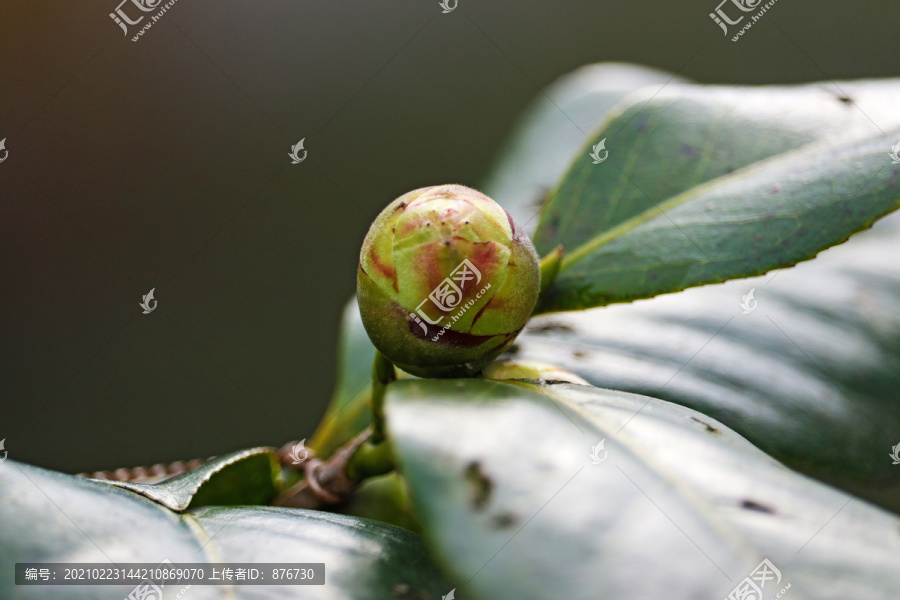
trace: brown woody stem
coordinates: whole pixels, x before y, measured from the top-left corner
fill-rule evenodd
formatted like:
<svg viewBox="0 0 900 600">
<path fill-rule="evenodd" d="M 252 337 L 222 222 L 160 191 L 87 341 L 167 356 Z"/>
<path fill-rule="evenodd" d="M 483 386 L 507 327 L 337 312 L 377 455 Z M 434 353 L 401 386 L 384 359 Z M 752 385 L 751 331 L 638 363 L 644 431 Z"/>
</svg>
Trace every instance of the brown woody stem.
<svg viewBox="0 0 900 600">
<path fill-rule="evenodd" d="M 341 448 L 331 457 L 324 461 L 314 457 L 308 458 L 301 467 L 305 475 L 304 479 L 275 498 L 271 503 L 276 506 L 312 509 L 320 509 L 345 502 L 364 478 L 388 472 L 394 467 L 389 459 L 389 449 L 385 443 L 374 445 L 370 440 L 373 434 L 372 429 L 367 429 Z M 384 460 L 387 452 L 389 460 Z"/>
</svg>

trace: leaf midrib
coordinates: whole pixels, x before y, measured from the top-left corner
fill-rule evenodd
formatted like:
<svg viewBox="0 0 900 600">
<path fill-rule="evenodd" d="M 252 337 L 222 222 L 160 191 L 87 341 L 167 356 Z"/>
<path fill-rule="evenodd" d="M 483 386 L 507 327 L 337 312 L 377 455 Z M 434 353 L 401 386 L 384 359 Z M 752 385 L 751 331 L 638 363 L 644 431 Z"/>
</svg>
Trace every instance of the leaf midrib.
<svg viewBox="0 0 900 600">
<path fill-rule="evenodd" d="M 775 163 L 808 153 L 812 153 L 826 147 L 839 145 L 840 138 L 829 137 L 802 145 L 789 151 L 774 155 L 741 168 L 735 171 L 708 181 L 652 206 L 612 228 L 599 233 L 572 251 L 565 254 L 560 267 L 561 272 L 586 257 L 599 248 L 615 240 L 641 225 L 655 218 L 657 212 L 665 214 L 667 209 L 671 210 L 680 206 L 692 199 L 719 187 L 724 187 L 744 176 L 765 170 Z M 856 134 L 850 137 L 855 145 L 878 138 L 879 134 L 868 133 L 863 136 Z"/>
</svg>

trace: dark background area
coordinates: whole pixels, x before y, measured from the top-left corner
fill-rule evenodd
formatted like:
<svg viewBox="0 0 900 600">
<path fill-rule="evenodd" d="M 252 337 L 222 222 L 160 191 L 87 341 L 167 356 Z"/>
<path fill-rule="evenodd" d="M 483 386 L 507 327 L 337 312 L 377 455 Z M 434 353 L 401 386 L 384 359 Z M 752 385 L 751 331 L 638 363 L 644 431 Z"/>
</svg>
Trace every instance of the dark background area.
<svg viewBox="0 0 900 600">
<path fill-rule="evenodd" d="M 442 14 L 437 0 L 255 2 L 180 0 L 134 44 L 109 17 L 119 1 L 5 1 L 0 8 L 0 134 L 10 155 L 0 166 L 1 289 L 0 434 L 11 458 L 65 471 L 95 470 L 205 456 L 256 445 L 275 445 L 308 436 L 321 416 L 333 385 L 337 329 L 342 308 L 354 292 L 358 249 L 371 220 L 392 198 L 419 186 L 451 182 L 478 186 L 516 117 L 542 87 L 584 63 L 624 60 L 665 69 L 700 82 L 761 84 L 900 75 L 897 56 L 900 3 L 887 1 L 781 0 L 736 44 L 727 39 L 708 16 L 718 1 L 551 0 L 461 1 L 454 13 Z M 291 166 L 288 151 L 303 137 L 308 159 Z M 137 304 L 152 287 L 159 307 L 145 316 Z"/>
</svg>

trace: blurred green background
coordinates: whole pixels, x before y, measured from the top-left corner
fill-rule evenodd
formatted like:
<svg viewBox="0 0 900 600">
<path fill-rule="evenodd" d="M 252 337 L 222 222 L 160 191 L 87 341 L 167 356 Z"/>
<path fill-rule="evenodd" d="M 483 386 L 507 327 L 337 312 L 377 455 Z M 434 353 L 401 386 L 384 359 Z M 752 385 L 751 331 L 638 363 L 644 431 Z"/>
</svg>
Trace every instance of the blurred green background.
<svg viewBox="0 0 900 600">
<path fill-rule="evenodd" d="M 301 1 L 180 0 L 134 44 L 109 17 L 118 0 L 70 2 L 7 1 L 0 8 L 0 132 L 10 156 L 0 167 L 1 273 L 0 436 L 13 459 L 67 471 L 105 469 L 212 455 L 258 444 L 275 445 L 309 436 L 323 412 L 333 384 L 337 328 L 344 303 L 354 292 L 358 248 L 370 222 L 391 199 L 415 187 L 451 182 L 479 186 L 515 119 L 541 88 L 584 63 L 626 61 L 661 68 L 701 82 L 762 84 L 899 75 L 896 54 L 900 3 L 884 1 L 781 0 L 736 44 L 708 18 L 718 2 L 604 0 L 460 2 L 454 13 L 442 14 L 437 0 Z M 308 158 L 291 166 L 288 151 L 303 137 Z M 158 308 L 145 316 L 137 304 L 154 287 Z"/>
</svg>

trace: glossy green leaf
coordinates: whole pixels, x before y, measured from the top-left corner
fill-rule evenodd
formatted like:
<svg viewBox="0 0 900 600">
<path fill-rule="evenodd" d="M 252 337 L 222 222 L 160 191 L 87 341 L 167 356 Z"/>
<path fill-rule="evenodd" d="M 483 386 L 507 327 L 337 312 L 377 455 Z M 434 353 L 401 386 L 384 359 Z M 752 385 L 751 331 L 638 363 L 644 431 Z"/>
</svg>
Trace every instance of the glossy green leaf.
<svg viewBox="0 0 900 600">
<path fill-rule="evenodd" d="M 328 457 L 340 446 L 352 439 L 371 423 L 370 408 L 372 367 L 375 354 L 375 349 L 368 337 L 361 320 L 355 297 L 345 307 L 341 324 L 338 343 L 338 367 L 334 393 L 318 428 L 308 444 L 319 456 Z"/>
<path fill-rule="evenodd" d="M 338 345 L 338 371 L 335 391 L 324 418 L 309 444 L 320 456 L 328 457 L 338 448 L 355 437 L 372 423 L 370 405 L 372 368 L 375 350 L 363 326 L 355 298 L 346 305 L 341 322 Z M 417 533 L 419 528 L 410 509 L 408 497 L 404 484 L 395 473 L 366 480 L 346 503 L 336 508 L 339 513 L 385 522 Z M 412 377 L 400 371 L 401 377 Z"/>
<path fill-rule="evenodd" d="M 102 480 L 107 484 L 118 486 L 141 494 L 175 511 L 212 505 L 243 505 L 265 504 L 282 489 L 282 472 L 277 452 L 271 448 L 253 448 L 214 458 L 205 463 L 197 469 L 156 484 L 148 484 Z"/>
<path fill-rule="evenodd" d="M 782 580 L 765 588 L 772 595 L 790 583 L 789 597 L 798 600 L 842 600 L 848 597 L 888 600 L 900 589 L 900 518 L 785 468 L 718 422 L 692 410 L 653 398 L 570 384 L 544 385 L 473 380 L 419 380 L 391 384 L 386 405 L 388 423 L 399 463 L 425 532 L 439 560 L 452 572 L 462 597 L 520 600 L 568 598 L 659 598 L 687 600 L 724 598 L 766 558 L 780 570 Z"/>
<path fill-rule="evenodd" d="M 537 223 L 537 215 L 552 186 L 565 172 L 572 158 L 582 146 L 587 135 L 598 126 L 604 114 L 629 93 L 645 86 L 656 92 L 666 84 L 686 81 L 672 74 L 641 66 L 617 63 L 601 63 L 582 67 L 556 81 L 534 99 L 522 114 L 484 185 L 484 193 L 501 204 L 527 232 L 533 231 Z"/>
<path fill-rule="evenodd" d="M 551 361 L 586 378 L 594 385 L 656 396 L 696 409 L 727 424 L 765 451 L 793 467 L 900 512 L 900 468 L 890 459 L 891 448 L 900 442 L 900 238 L 900 213 L 887 217 L 846 244 L 827 251 L 815 260 L 772 275 L 690 290 L 637 303 L 577 313 L 550 315 L 534 319 L 517 341 L 515 359 Z"/>
<path fill-rule="evenodd" d="M 355 299 L 351 299 L 345 308 L 339 331 L 338 375 L 335 392 L 320 426 L 309 445 L 320 455 L 326 457 L 371 424 L 370 403 L 372 368 L 375 350 L 364 329 Z M 493 379 L 539 377 L 576 382 L 580 379 L 572 373 L 557 369 L 552 361 L 538 364 L 523 365 L 521 361 L 506 363 L 497 361 L 486 368 L 482 377 Z M 413 376 L 398 370 L 399 378 L 413 378 Z M 391 485 L 391 494 L 395 493 Z"/>
<path fill-rule="evenodd" d="M 379 521 L 391 524 L 418 533 L 420 528 L 410 503 L 405 483 L 395 471 L 386 475 L 370 478 L 364 481 L 347 502 L 335 508 L 336 512 Z"/>
<path fill-rule="evenodd" d="M 15 562 L 135 562 L 158 563 L 166 559 L 175 562 L 325 562 L 326 578 L 325 586 L 235 586 L 230 590 L 214 586 L 193 586 L 185 597 L 193 599 L 320 598 L 331 600 L 402 598 L 399 592 L 437 598 L 452 589 L 430 562 L 419 538 L 408 531 L 368 520 L 322 512 L 270 507 L 207 507 L 178 514 L 143 495 L 101 482 L 77 478 L 10 461 L 0 464 L 0 552 L 0 597 L 22 599 L 122 600 L 134 586 L 71 586 L 54 588 L 14 586 L 11 576 Z"/>
<path fill-rule="evenodd" d="M 534 241 L 541 255 L 561 244 L 566 250 L 558 277 L 542 299 L 538 312 L 580 309 L 649 297 L 694 286 L 754 275 L 801 262 L 838 243 L 900 206 L 900 165 L 892 164 L 888 152 L 900 137 L 900 114 L 895 107 L 900 81 L 883 81 L 785 87 L 739 88 L 672 84 L 659 91 L 638 92 L 618 105 L 584 147 L 544 207 Z M 595 165 L 589 153 L 603 139 L 609 154 L 604 162 Z"/>
</svg>

